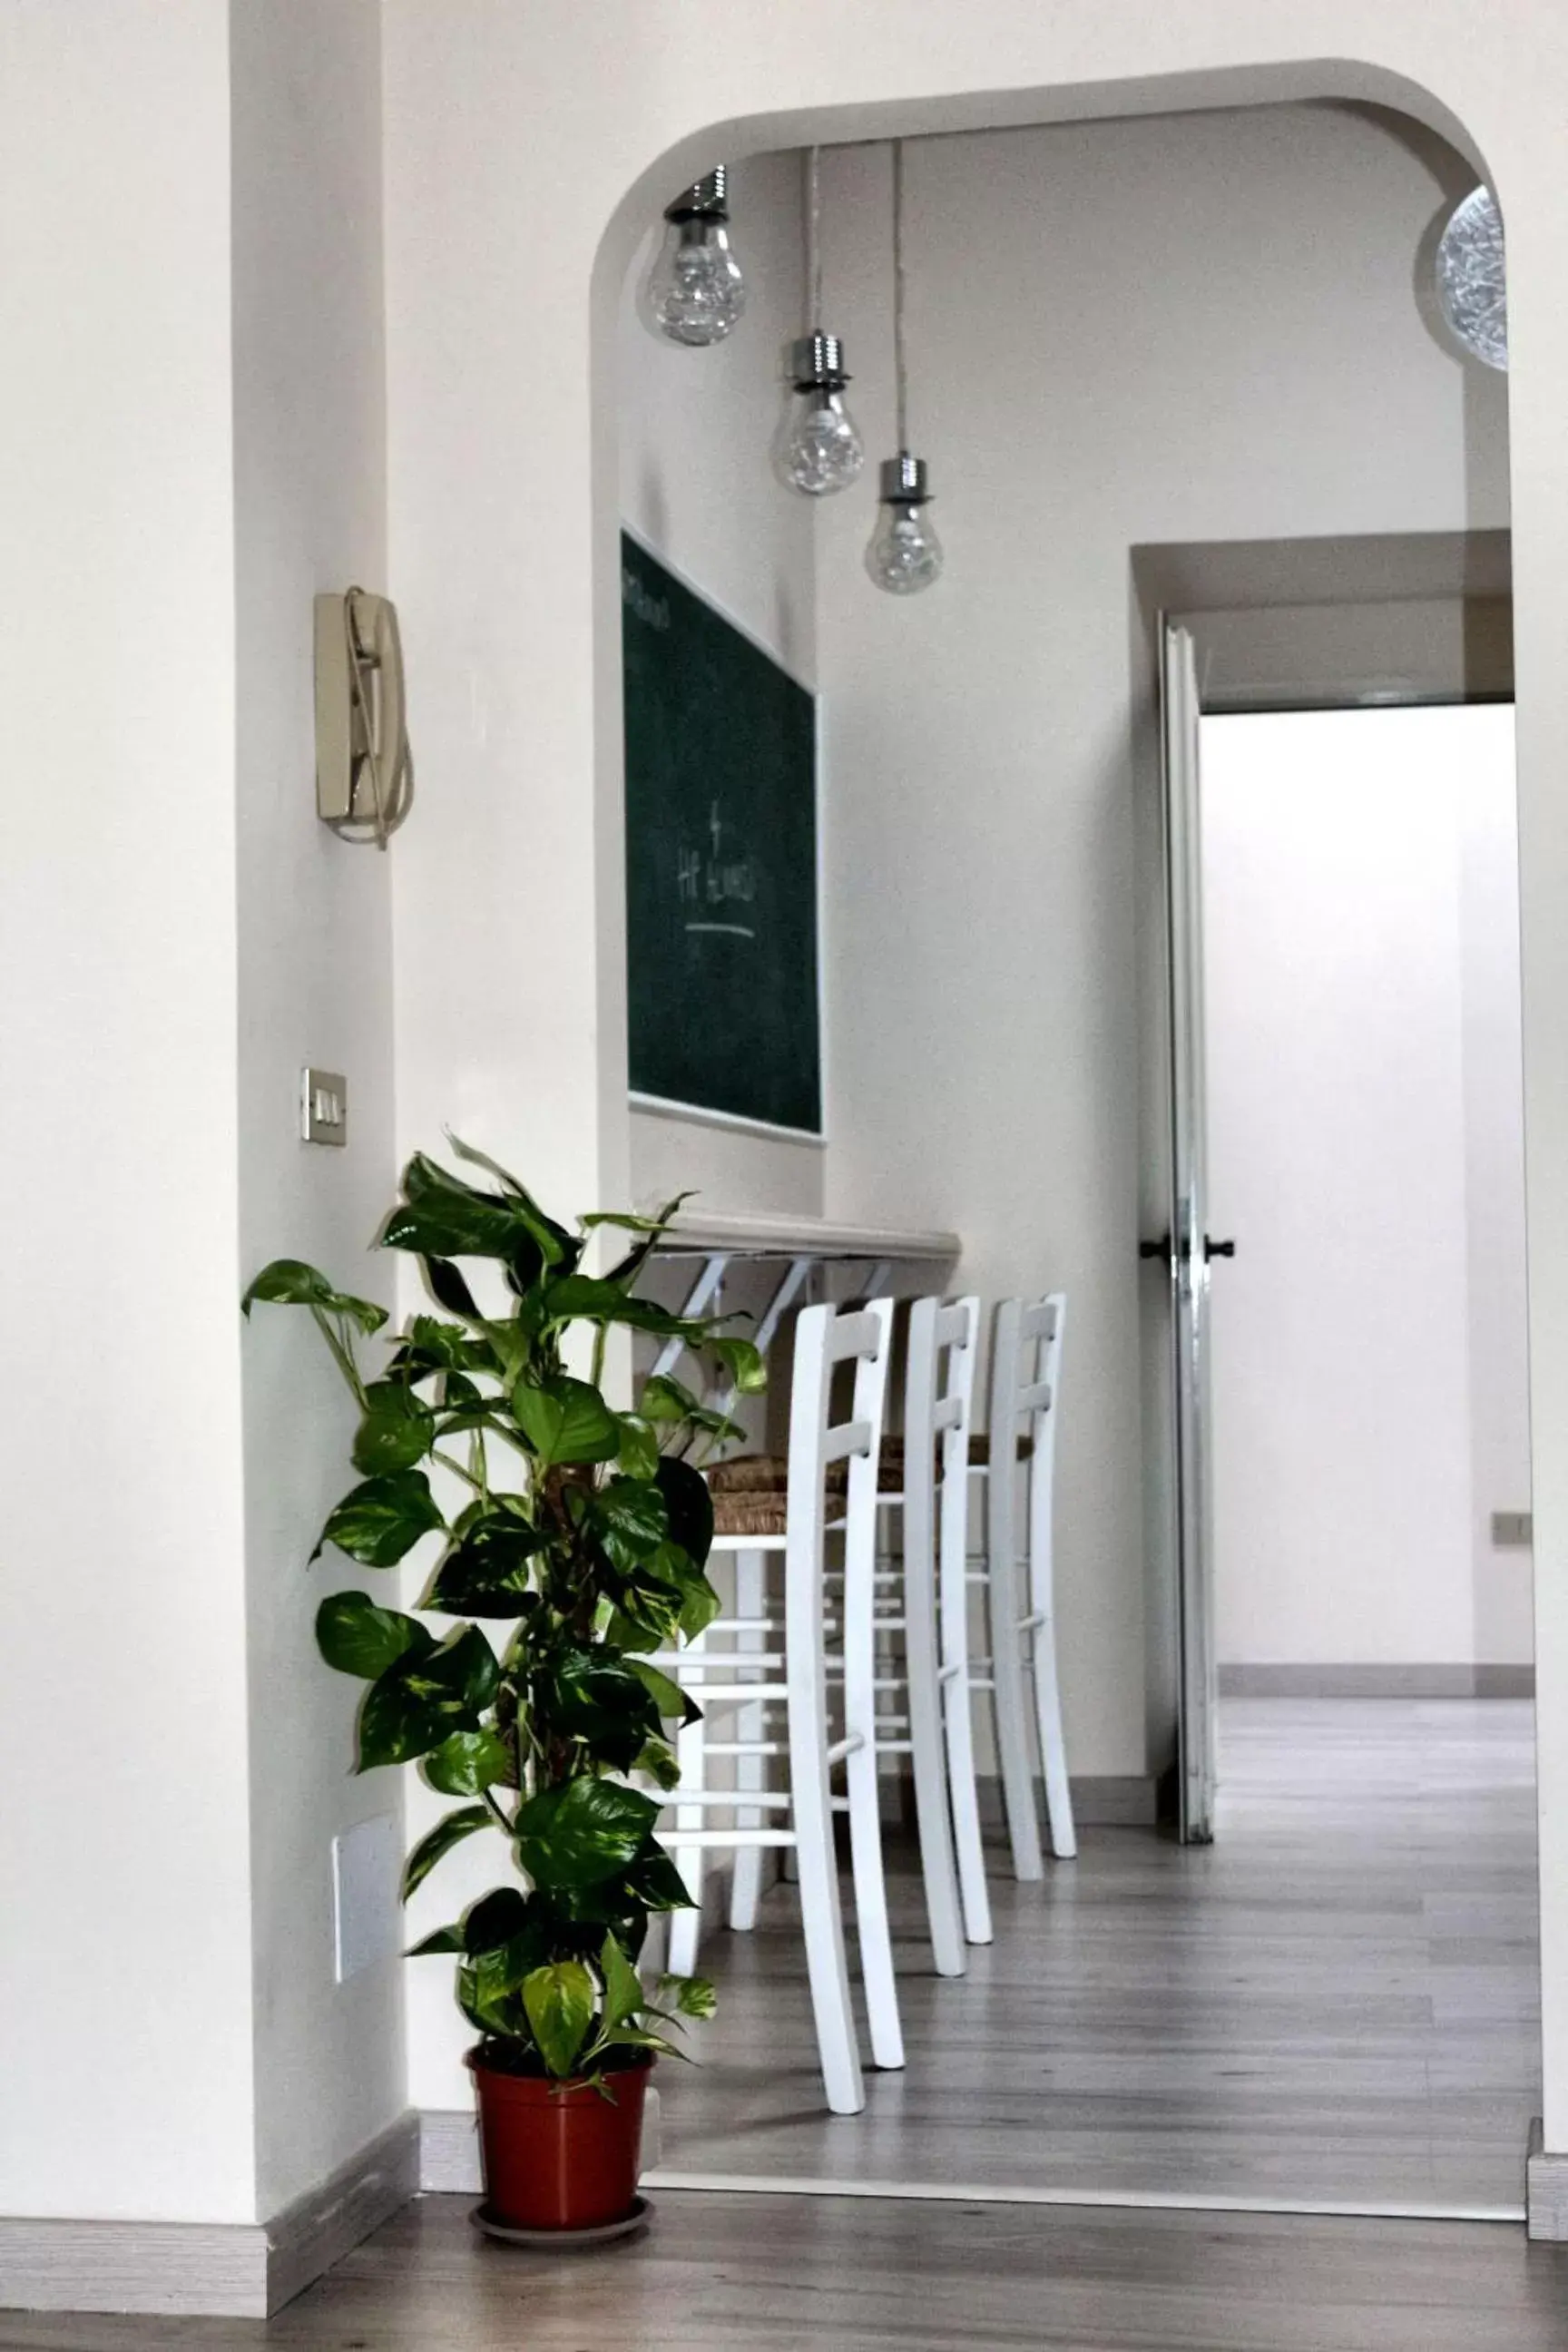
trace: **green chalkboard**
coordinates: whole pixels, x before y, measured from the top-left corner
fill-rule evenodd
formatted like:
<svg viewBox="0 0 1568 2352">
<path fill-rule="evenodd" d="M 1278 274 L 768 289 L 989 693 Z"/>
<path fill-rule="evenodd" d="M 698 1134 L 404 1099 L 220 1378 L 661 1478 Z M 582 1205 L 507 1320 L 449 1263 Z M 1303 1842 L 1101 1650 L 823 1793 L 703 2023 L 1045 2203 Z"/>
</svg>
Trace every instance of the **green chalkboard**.
<svg viewBox="0 0 1568 2352">
<path fill-rule="evenodd" d="M 752 641 L 625 534 L 622 556 L 626 808 L 629 1070 L 633 1092 L 816 1133 L 820 1128 L 815 700 Z"/>
</svg>

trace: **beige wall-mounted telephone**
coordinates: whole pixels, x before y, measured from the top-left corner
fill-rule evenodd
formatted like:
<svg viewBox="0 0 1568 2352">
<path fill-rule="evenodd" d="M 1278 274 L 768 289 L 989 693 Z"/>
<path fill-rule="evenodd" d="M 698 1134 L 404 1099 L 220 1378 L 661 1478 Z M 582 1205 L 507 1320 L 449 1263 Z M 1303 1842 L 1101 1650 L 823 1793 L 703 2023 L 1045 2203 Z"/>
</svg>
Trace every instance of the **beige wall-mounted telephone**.
<svg viewBox="0 0 1568 2352">
<path fill-rule="evenodd" d="M 414 767 L 406 732 L 404 667 L 396 612 L 391 601 L 355 586 L 343 595 L 321 594 L 314 599 L 318 814 L 344 838 L 385 846 L 388 836 L 405 819 L 414 800 Z"/>
</svg>

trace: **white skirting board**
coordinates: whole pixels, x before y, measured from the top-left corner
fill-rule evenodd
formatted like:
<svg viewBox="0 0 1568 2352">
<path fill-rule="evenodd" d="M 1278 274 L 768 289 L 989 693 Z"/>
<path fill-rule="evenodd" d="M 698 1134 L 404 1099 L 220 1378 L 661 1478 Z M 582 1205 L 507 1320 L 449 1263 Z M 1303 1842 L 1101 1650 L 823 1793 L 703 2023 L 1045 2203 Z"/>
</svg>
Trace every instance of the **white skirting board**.
<svg viewBox="0 0 1568 2352">
<path fill-rule="evenodd" d="M 478 2194 L 482 2187 L 480 2155 L 477 2134 L 477 2116 L 471 2109 L 425 2111 L 420 2115 L 420 2189 L 425 2192 Z"/>
<path fill-rule="evenodd" d="M 1545 2153 L 1542 2121 L 1537 2117 L 1531 2124 L 1527 2161 L 1527 2233 L 1531 2240 L 1560 2242 L 1568 2241 L 1568 2155 Z"/>
<path fill-rule="evenodd" d="M 1152 1775 L 1073 1775 L 1069 1779 L 1074 1815 L 1079 1826 L 1152 1826 L 1158 1819 L 1156 1779 Z M 977 1792 L 983 1823 L 993 1829 L 1003 1825 L 1005 1819 L 999 1778 L 983 1774 L 977 1778 Z"/>
<path fill-rule="evenodd" d="M 643 2185 L 650 2189 L 1053 2206 L 1116 2210 L 1269 2213 L 1388 2219 L 1439 2219 L 1516 2224 L 1525 2219 L 1522 2206 L 1373 2205 L 1260 2196 L 1255 2199 L 1173 2189 L 1169 2192 L 1016 2187 L 967 2183 L 913 2183 L 893 2179 L 835 2179 L 662 2170 L 645 2135 Z M 477 2194 L 481 2184 L 474 2118 L 468 2111 L 426 2111 L 421 2119 L 421 2189 L 433 2193 Z"/>
<path fill-rule="evenodd" d="M 1534 1696 L 1534 1666 L 1511 1664 L 1237 1662 L 1218 1665 L 1218 1682 L 1221 1697 L 1395 1698 L 1419 1700 L 1458 1698 L 1530 1698 Z"/>
<path fill-rule="evenodd" d="M 407 2201 L 419 2189 L 419 2118 L 410 2111 L 330 2178 L 264 2224 L 220 2224 L 0 2217 L 0 2308 L 265 2318 L 283 2306 Z"/>
</svg>

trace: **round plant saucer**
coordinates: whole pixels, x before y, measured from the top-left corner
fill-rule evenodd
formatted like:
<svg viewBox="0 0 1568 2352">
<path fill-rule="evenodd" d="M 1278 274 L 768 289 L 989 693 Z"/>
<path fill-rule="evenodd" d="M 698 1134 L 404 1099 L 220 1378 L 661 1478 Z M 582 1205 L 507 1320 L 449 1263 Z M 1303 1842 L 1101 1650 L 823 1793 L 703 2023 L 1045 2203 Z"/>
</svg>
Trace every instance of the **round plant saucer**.
<svg viewBox="0 0 1568 2352">
<path fill-rule="evenodd" d="M 482 2201 L 472 2209 L 468 2217 L 473 2226 L 491 2240 L 526 2249 L 564 2251 L 584 2250 L 630 2236 L 647 2227 L 654 2210 L 649 2200 L 638 2195 L 626 2214 L 611 2222 L 574 2229 L 517 2228 L 503 2223 L 491 2215 L 488 2204 Z"/>
</svg>

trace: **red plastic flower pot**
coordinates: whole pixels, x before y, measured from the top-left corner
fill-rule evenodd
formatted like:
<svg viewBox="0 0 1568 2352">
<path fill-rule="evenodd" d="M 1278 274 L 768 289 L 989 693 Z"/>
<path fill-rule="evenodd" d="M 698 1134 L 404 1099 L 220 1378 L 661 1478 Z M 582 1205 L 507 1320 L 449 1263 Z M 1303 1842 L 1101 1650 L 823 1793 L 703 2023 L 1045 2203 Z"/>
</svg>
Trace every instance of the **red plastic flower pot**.
<svg viewBox="0 0 1568 2352">
<path fill-rule="evenodd" d="M 493 2221 L 515 2229 L 571 2231 L 613 2223 L 627 2215 L 636 2200 L 647 2065 L 607 2071 L 605 2092 L 582 2080 L 561 2083 L 500 2070 L 469 2053 L 478 2097 L 487 2205 Z"/>
</svg>

